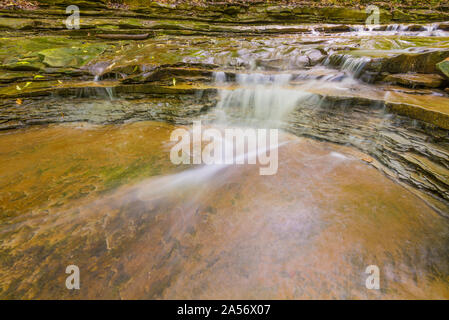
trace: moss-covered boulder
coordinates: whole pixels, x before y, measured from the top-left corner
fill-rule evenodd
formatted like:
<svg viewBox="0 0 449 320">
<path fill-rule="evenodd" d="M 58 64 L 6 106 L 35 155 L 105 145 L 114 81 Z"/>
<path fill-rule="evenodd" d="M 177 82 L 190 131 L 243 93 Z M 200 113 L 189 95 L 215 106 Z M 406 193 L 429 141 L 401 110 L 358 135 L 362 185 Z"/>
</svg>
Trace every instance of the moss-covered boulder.
<svg viewBox="0 0 449 320">
<path fill-rule="evenodd" d="M 446 59 L 440 62 L 436 65 L 438 70 L 442 73 L 448 78 L 449 78 L 449 58 L 446 58 Z"/>
</svg>

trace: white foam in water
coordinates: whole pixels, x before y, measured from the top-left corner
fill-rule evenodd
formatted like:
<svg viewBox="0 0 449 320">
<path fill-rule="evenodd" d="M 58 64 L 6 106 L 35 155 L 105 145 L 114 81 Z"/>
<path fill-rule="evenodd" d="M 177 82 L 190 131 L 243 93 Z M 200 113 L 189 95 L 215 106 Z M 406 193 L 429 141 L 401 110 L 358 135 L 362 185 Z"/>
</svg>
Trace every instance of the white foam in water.
<svg viewBox="0 0 449 320">
<path fill-rule="evenodd" d="M 317 32 L 313 26 L 310 28 L 310 30 L 312 35 L 319 35 L 320 33 L 318 31 Z"/>
<path fill-rule="evenodd" d="M 387 25 L 382 31 L 379 25 L 367 25 L 369 26 L 361 25 L 354 25 L 350 27 L 352 32 L 358 36 L 379 35 L 394 35 L 417 36 L 425 36 L 430 37 L 434 36 L 439 37 L 449 36 L 449 32 L 439 29 L 439 23 L 432 23 L 421 26 L 426 30 L 422 31 L 415 31 L 409 30 L 410 25 L 404 24 L 395 24 Z"/>
</svg>

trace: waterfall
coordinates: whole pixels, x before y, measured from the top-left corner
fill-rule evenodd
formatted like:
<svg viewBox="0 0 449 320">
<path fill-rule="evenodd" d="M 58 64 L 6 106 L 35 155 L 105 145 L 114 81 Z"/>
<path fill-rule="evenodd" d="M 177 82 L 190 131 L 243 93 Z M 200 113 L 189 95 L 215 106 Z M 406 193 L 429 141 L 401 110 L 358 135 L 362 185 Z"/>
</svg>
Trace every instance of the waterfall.
<svg viewBox="0 0 449 320">
<path fill-rule="evenodd" d="M 114 88 L 112 87 L 97 87 L 93 86 L 95 87 L 89 87 L 77 88 L 76 91 L 76 97 L 79 98 L 92 98 L 115 100 L 115 95 Z"/>
<path fill-rule="evenodd" d="M 311 26 L 310 29 L 311 34 L 314 35 L 319 35 L 320 33 L 318 30 L 317 32 L 313 26 Z"/>
<path fill-rule="evenodd" d="M 216 72 L 213 74 L 214 78 L 215 83 L 220 84 L 225 84 L 226 82 L 226 74 L 224 72 L 220 71 Z"/>
<path fill-rule="evenodd" d="M 346 70 L 356 78 L 358 78 L 362 73 L 365 67 L 371 60 L 369 57 L 356 57 L 351 55 L 343 54 L 334 54 L 327 58 L 324 64 L 327 65 L 338 66 L 342 70 Z"/>
<path fill-rule="evenodd" d="M 236 80 L 238 88 L 226 87 L 219 90 L 219 100 L 216 110 L 221 116 L 217 119 L 222 122 L 226 122 L 233 118 L 237 118 L 251 124 L 260 124 L 277 127 L 287 115 L 297 107 L 301 100 L 309 98 L 313 95 L 297 88 L 292 88 L 290 84 L 292 78 L 292 74 L 275 74 L 251 73 L 244 73 L 236 75 Z M 222 84 L 223 74 L 217 73 L 214 79 L 220 79 L 218 83 Z"/>
<path fill-rule="evenodd" d="M 433 24 L 423 25 L 424 29 L 426 30 L 421 32 L 417 35 L 422 36 L 437 36 L 441 37 L 448 36 L 449 34 L 448 32 L 444 31 L 439 29 L 439 24 L 437 23 L 431 23 Z"/>
<path fill-rule="evenodd" d="M 360 25 L 351 25 L 350 28 L 351 31 L 354 32 L 359 33 L 364 31 L 364 26 Z"/>
<path fill-rule="evenodd" d="M 110 100 L 114 100 L 114 88 L 110 87 L 105 87 L 106 92 Z"/>
<path fill-rule="evenodd" d="M 359 77 L 364 68 L 367 63 L 371 61 L 372 60 L 366 57 L 350 57 L 346 56 L 342 65 L 342 70 L 346 70 L 353 74 L 355 78 Z"/>
</svg>

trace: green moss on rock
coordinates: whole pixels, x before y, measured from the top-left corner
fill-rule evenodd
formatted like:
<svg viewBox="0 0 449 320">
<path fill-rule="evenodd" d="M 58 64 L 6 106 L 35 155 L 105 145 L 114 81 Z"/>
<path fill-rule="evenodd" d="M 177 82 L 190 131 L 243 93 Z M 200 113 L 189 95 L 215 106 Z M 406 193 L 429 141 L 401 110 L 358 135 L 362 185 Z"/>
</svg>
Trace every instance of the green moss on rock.
<svg viewBox="0 0 449 320">
<path fill-rule="evenodd" d="M 446 59 L 440 62 L 436 65 L 438 70 L 442 73 L 448 78 L 449 78 L 449 58 L 446 58 Z"/>
<path fill-rule="evenodd" d="M 106 45 L 100 44 L 96 44 L 92 45 L 88 45 L 77 47 L 53 48 L 40 51 L 38 55 L 42 57 L 42 60 L 44 64 L 50 67 L 79 67 L 83 65 L 97 56 L 104 52 Z"/>
</svg>

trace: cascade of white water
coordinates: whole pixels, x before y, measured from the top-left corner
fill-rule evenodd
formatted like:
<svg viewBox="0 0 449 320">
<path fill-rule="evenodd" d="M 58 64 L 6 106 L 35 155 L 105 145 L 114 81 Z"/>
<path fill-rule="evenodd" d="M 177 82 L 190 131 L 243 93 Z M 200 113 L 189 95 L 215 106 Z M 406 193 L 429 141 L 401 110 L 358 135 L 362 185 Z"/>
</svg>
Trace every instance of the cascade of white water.
<svg viewBox="0 0 449 320">
<path fill-rule="evenodd" d="M 362 25 L 352 25 L 351 24 L 350 29 L 352 32 L 360 33 L 360 32 L 364 31 L 364 26 Z"/>
<path fill-rule="evenodd" d="M 343 54 L 334 54 L 329 57 L 324 61 L 324 65 L 328 65 L 337 66 L 342 70 L 349 72 L 353 77 L 358 78 L 362 73 L 365 67 L 371 60 L 369 57 L 357 57 L 349 55 Z"/>
<path fill-rule="evenodd" d="M 237 88 L 225 88 L 220 90 L 219 95 L 219 101 L 216 109 L 221 114 L 220 121 L 225 122 L 237 115 L 241 119 L 248 121 L 252 123 L 257 122 L 275 126 L 281 122 L 285 116 L 296 108 L 301 100 L 311 96 L 311 94 L 290 86 L 290 82 L 292 78 L 292 74 L 275 74 L 251 73 L 245 73 L 236 75 Z M 216 73 L 215 78 L 222 81 L 223 75 Z"/>
<path fill-rule="evenodd" d="M 419 33 L 418 36 L 448 36 L 449 34 L 448 32 L 444 31 L 439 29 L 439 24 L 437 23 L 431 23 L 433 24 L 423 25 L 423 26 L 425 30 Z"/>
<path fill-rule="evenodd" d="M 342 70 L 346 70 L 353 74 L 354 76 L 355 77 L 359 77 L 364 68 L 367 63 L 371 61 L 371 59 L 366 57 L 347 57 L 346 56 L 342 65 Z"/>
<path fill-rule="evenodd" d="M 214 79 L 215 83 L 219 84 L 219 85 L 227 83 L 226 82 L 226 74 L 224 72 L 220 71 L 214 73 Z"/>
</svg>

